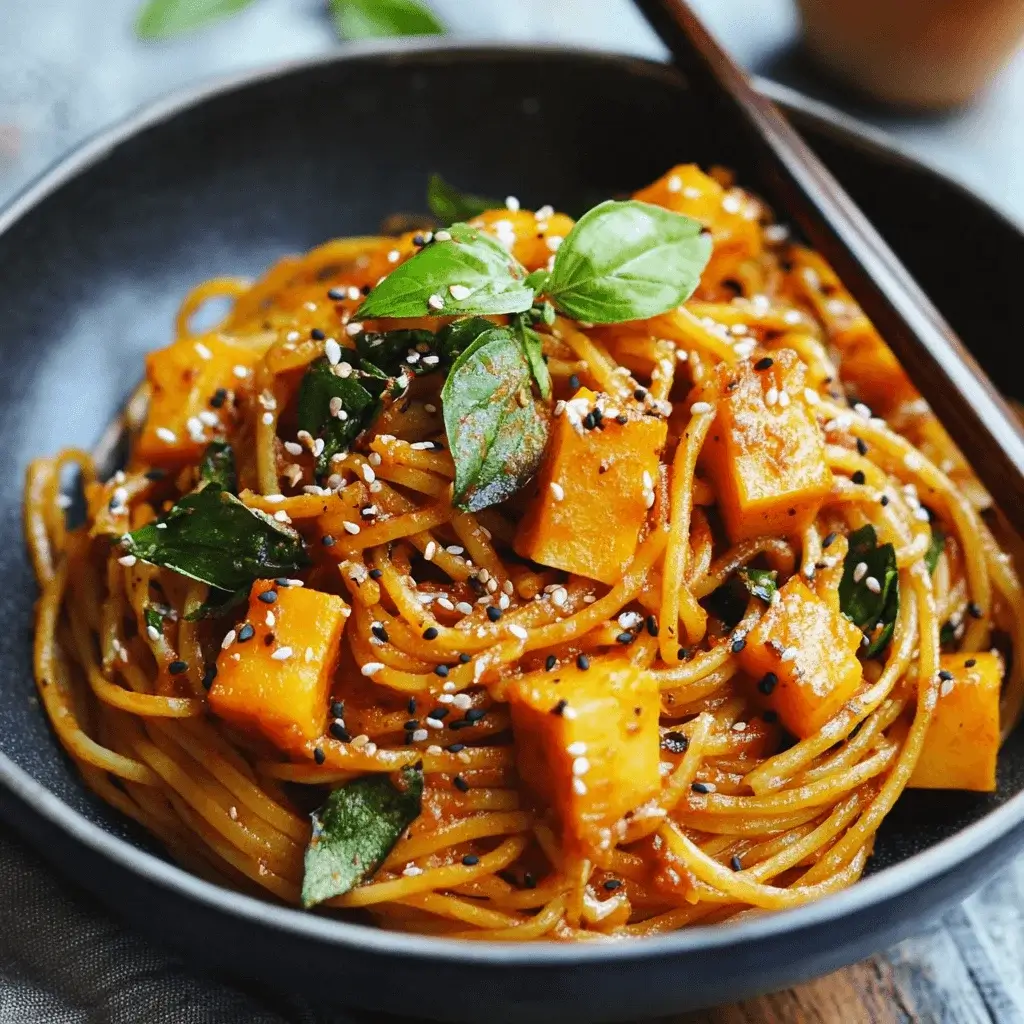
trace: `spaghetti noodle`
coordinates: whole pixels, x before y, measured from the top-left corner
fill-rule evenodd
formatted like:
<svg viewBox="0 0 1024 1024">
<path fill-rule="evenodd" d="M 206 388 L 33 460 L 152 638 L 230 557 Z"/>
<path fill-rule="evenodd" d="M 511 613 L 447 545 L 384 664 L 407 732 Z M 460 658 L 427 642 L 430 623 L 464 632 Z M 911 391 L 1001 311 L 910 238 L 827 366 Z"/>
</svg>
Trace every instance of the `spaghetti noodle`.
<svg viewBox="0 0 1024 1024">
<path fill-rule="evenodd" d="M 41 699 L 60 742 L 96 794 L 154 834 L 185 867 L 220 883 L 296 905 L 308 891 L 311 848 L 365 840 L 366 818 L 352 836 L 321 810 L 312 842 L 309 810 L 328 792 L 345 793 L 381 817 L 380 792 L 397 808 L 421 785 L 415 817 L 403 819 L 351 883 L 304 902 L 368 914 L 386 927 L 474 939 L 579 940 L 641 936 L 812 900 L 855 882 L 865 867 L 877 829 L 907 785 L 991 789 L 997 740 L 1015 724 L 1022 706 L 1021 585 L 991 532 L 999 526 L 988 496 L 841 283 L 817 254 L 790 242 L 763 206 L 722 172 L 677 167 L 635 199 L 697 220 L 714 246 L 692 298 L 650 317 L 594 324 L 537 301 L 528 312 L 547 367 L 513 397 L 534 419 L 510 443 L 492 487 L 505 487 L 496 501 L 460 500 L 455 487 L 471 457 L 454 449 L 448 357 L 429 339 L 459 319 L 446 312 L 458 280 L 419 319 L 355 317 L 382 280 L 452 237 L 446 232 L 336 241 L 277 265 L 258 283 L 214 279 L 185 298 L 172 347 L 149 357 L 128 465 L 103 481 L 90 454 L 74 448 L 30 465 L 25 494 L 26 533 L 39 585 L 34 666 Z M 261 570 L 221 587 L 160 547 L 216 488 L 238 493 L 231 513 L 262 533 Z M 468 227 L 509 249 L 526 272 L 549 270 L 573 223 L 548 208 L 529 213 L 513 202 L 470 219 Z M 388 378 L 364 427 L 331 452 L 329 432 L 358 414 L 348 392 L 331 394 L 326 435 L 299 427 L 318 371 L 324 384 Z M 250 537 L 223 529 L 203 549 L 236 575 L 248 557 Z M 358 345 L 368 337 L 385 347 L 399 339 L 402 370 L 365 368 Z M 68 526 L 61 480 L 77 467 L 87 500 L 84 523 Z M 193 331 L 194 314 L 211 298 L 230 300 L 231 312 L 212 331 Z M 512 488 L 502 474 L 524 459 L 533 427 L 543 434 L 537 458 Z M 236 480 L 214 484 L 209 459 L 229 452 Z M 520 352 L 505 347 L 488 365 L 493 373 Z M 490 316 L 499 328 L 528 313 Z"/>
</svg>

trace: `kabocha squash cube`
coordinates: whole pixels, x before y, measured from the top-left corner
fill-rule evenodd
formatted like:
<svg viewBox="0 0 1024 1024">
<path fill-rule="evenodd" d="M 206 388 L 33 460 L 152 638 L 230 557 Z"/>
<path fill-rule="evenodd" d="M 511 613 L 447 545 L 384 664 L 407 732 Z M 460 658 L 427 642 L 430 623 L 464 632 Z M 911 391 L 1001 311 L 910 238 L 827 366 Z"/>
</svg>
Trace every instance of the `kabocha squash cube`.
<svg viewBox="0 0 1024 1024">
<path fill-rule="evenodd" d="M 616 582 L 635 554 L 658 478 L 660 452 L 666 441 L 667 425 L 662 419 L 643 415 L 637 408 L 614 407 L 618 414 L 627 416 L 626 423 L 618 423 L 612 415 L 602 417 L 599 427 L 588 428 L 588 416 L 595 406 L 611 408 L 611 401 L 582 388 L 567 405 L 565 414 L 554 419 L 547 451 L 513 544 L 517 553 L 544 565 L 608 583 Z"/>
<path fill-rule="evenodd" d="M 328 712 L 328 698 L 343 629 L 351 609 L 340 597 L 300 587 L 284 587 L 266 579 L 253 583 L 245 623 L 236 633 L 236 640 L 218 654 L 217 674 L 208 695 L 212 711 L 243 731 L 260 733 L 279 749 L 300 752 L 324 734 Z"/>
<path fill-rule="evenodd" d="M 234 391 L 251 384 L 253 366 L 260 356 L 256 350 L 231 344 L 211 337 L 201 339 L 184 338 L 146 356 L 146 375 L 150 391 L 146 421 L 135 449 L 136 456 L 145 463 L 165 466 L 197 461 L 206 446 L 218 433 L 218 428 L 202 421 L 199 413 L 208 413 L 224 424 L 229 423 L 230 407 L 217 394 L 219 389 Z"/>
<path fill-rule="evenodd" d="M 608 842 L 611 825 L 658 793 L 660 788 L 658 723 L 660 707 L 659 687 L 648 673 L 619 659 L 597 659 L 584 671 L 575 665 L 522 677 L 513 684 L 509 697 L 520 777 L 557 813 L 567 840 L 584 850 L 600 848 Z"/>
<path fill-rule="evenodd" d="M 792 350 L 783 349 L 757 362 L 743 361 L 737 366 L 720 365 L 716 370 L 720 392 L 716 417 L 702 454 L 718 490 L 720 510 L 733 543 L 763 535 L 797 535 L 814 519 L 833 482 L 826 460 L 824 436 L 804 398 L 805 367 Z"/>
<path fill-rule="evenodd" d="M 739 655 L 741 666 L 755 681 L 767 704 L 776 711 L 783 726 L 796 737 L 805 738 L 815 733 L 855 694 L 862 679 L 862 667 L 856 656 L 863 634 L 854 624 L 811 591 L 798 577 L 794 576 L 780 589 L 778 601 L 770 605 L 761 619 L 746 637 L 746 643 Z"/>
<path fill-rule="evenodd" d="M 997 758 L 1000 741 L 999 703 L 1004 671 L 1002 658 L 995 652 L 943 655 L 940 660 L 941 680 L 940 693 L 921 754 L 908 785 L 912 788 L 937 789 L 955 789 L 988 792 L 995 791 Z"/>
</svg>

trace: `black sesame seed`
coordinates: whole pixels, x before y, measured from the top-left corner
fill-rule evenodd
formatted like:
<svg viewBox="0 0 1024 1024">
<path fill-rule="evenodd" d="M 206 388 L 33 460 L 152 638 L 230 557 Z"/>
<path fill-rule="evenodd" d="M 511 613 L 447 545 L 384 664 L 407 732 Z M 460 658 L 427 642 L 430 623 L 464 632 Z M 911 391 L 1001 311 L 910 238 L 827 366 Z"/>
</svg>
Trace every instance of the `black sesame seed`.
<svg viewBox="0 0 1024 1024">
<path fill-rule="evenodd" d="M 758 689 L 762 694 L 769 695 L 773 692 L 778 683 L 778 676 L 772 672 L 767 672 L 761 679 L 758 684 Z"/>
<path fill-rule="evenodd" d="M 333 287 L 329 289 L 327 294 L 329 299 L 333 301 L 343 301 L 346 297 L 346 293 L 344 289 L 336 287 Z"/>
<path fill-rule="evenodd" d="M 286 577 L 279 577 L 274 580 L 275 584 L 279 587 L 284 587 L 286 588 L 292 585 L 291 584 L 290 579 Z"/>
<path fill-rule="evenodd" d="M 175 660 L 168 665 L 168 670 L 171 675 L 176 675 L 184 673 L 188 670 L 188 666 L 187 662 L 180 660 Z"/>
<path fill-rule="evenodd" d="M 329 730 L 332 737 L 342 742 L 351 742 L 351 737 L 343 724 L 337 721 L 330 723 Z"/>
<path fill-rule="evenodd" d="M 838 534 L 834 532 L 830 532 L 823 540 L 822 545 L 823 549 L 829 547 L 837 538 Z"/>
<path fill-rule="evenodd" d="M 615 422 L 621 425 L 625 425 L 629 422 L 627 414 L 620 414 L 615 417 Z"/>
<path fill-rule="evenodd" d="M 851 477 L 852 481 L 855 485 L 863 485 L 865 482 L 865 475 L 862 471 L 858 470 L 853 473 Z"/>
<path fill-rule="evenodd" d="M 890 500 L 887 495 L 882 495 L 880 499 L 880 504 L 884 507 L 888 505 Z"/>
<path fill-rule="evenodd" d="M 389 636 L 385 628 L 382 624 L 376 623 L 371 626 L 371 633 L 383 643 L 389 643 Z"/>
<path fill-rule="evenodd" d="M 426 629 L 422 634 L 423 638 L 427 640 L 431 640 L 436 639 L 439 634 L 437 628 L 431 626 Z"/>
<path fill-rule="evenodd" d="M 333 536 L 329 535 L 324 535 L 322 542 L 325 547 L 332 547 L 336 544 L 336 540 Z"/>
<path fill-rule="evenodd" d="M 570 389 L 574 391 L 578 390 L 580 387 L 580 381 L 578 375 L 572 374 L 569 378 L 568 384 Z"/>
<path fill-rule="evenodd" d="M 856 438 L 856 446 L 859 454 L 863 456 L 867 454 L 868 450 L 868 446 L 866 442 L 861 438 Z"/>
<path fill-rule="evenodd" d="M 676 731 L 669 731 L 661 739 L 661 748 L 673 754 L 684 754 L 688 748 L 688 739 L 683 733 Z"/>
<path fill-rule="evenodd" d="M 754 369 L 758 371 L 763 371 L 772 367 L 773 363 L 773 359 L 770 357 L 763 357 L 754 364 Z"/>
<path fill-rule="evenodd" d="M 576 659 L 576 665 L 580 670 L 585 671 L 589 669 L 590 665 L 590 661 L 587 655 L 580 653 Z"/>
<path fill-rule="evenodd" d="M 978 619 L 982 618 L 983 613 L 981 608 L 977 603 L 972 601 L 968 604 L 966 609 L 968 614 L 973 618 Z"/>
<path fill-rule="evenodd" d="M 430 711 L 427 716 L 428 718 L 440 721 L 444 719 L 449 714 L 450 710 L 448 707 L 438 707 Z"/>
<path fill-rule="evenodd" d="M 372 286 L 368 284 L 364 284 L 361 288 L 362 295 L 369 295 L 372 290 Z"/>
<path fill-rule="evenodd" d="M 692 791 L 701 794 L 706 794 L 710 792 L 710 790 L 706 784 L 702 782 L 692 782 L 691 787 Z"/>
<path fill-rule="evenodd" d="M 535 889 L 537 885 L 536 877 L 530 872 L 528 871 L 524 873 L 523 880 L 523 886 L 528 889 Z"/>
<path fill-rule="evenodd" d="M 465 722 L 474 723 L 485 717 L 486 713 L 486 709 L 474 708 L 467 711 L 465 715 Z"/>
<path fill-rule="evenodd" d="M 597 420 L 595 416 L 595 410 L 591 410 L 583 419 L 582 422 L 583 427 L 587 430 L 593 430 L 597 424 Z"/>
<path fill-rule="evenodd" d="M 603 882 L 603 888 L 608 891 L 614 891 L 620 888 L 623 884 L 621 880 L 617 879 L 608 879 Z"/>
<path fill-rule="evenodd" d="M 411 715 L 416 714 L 417 710 L 417 702 L 415 697 L 411 697 L 408 701 L 407 706 L 407 712 Z"/>
<path fill-rule="evenodd" d="M 948 681 L 953 679 L 954 677 L 953 673 L 947 670 L 939 670 L 938 676 L 941 681 Z"/>
<path fill-rule="evenodd" d="M 316 747 L 313 752 L 314 760 L 317 765 L 323 765 L 326 759 L 326 755 L 321 747 Z"/>
<path fill-rule="evenodd" d="M 487 607 L 486 613 L 489 620 L 495 623 L 501 619 L 502 615 L 501 609 L 493 605 Z"/>
<path fill-rule="evenodd" d="M 466 653 L 460 653 L 458 657 L 461 664 L 466 664 L 470 663 L 472 659 L 470 655 Z"/>
<path fill-rule="evenodd" d="M 310 333 L 311 339 L 319 341 L 325 340 L 326 336 L 322 330 L 318 328 L 313 328 Z"/>
<path fill-rule="evenodd" d="M 330 704 L 330 715 L 334 718 L 344 718 L 345 712 L 345 705 L 343 701 L 339 700 L 332 700 Z"/>
<path fill-rule="evenodd" d="M 659 633 L 659 628 L 657 619 L 655 615 L 652 614 L 647 616 L 645 624 L 648 633 L 653 637 L 657 637 Z"/>
<path fill-rule="evenodd" d="M 453 743 L 446 748 L 448 752 L 453 754 L 457 754 L 465 749 L 465 744 L 461 743 Z"/>
<path fill-rule="evenodd" d="M 975 658 L 970 658 L 964 662 L 964 668 L 970 668 L 974 667 L 977 663 Z"/>
<path fill-rule="evenodd" d="M 227 399 L 228 393 L 226 389 L 222 387 L 217 388 L 209 400 L 209 405 L 213 408 L 221 408 Z"/>
<path fill-rule="evenodd" d="M 678 659 L 682 661 L 686 661 L 690 659 L 691 655 L 691 650 L 682 647 L 678 649 L 677 654 Z"/>
<path fill-rule="evenodd" d="M 374 580 L 379 580 L 383 575 L 383 571 L 377 568 L 369 570 L 369 577 Z"/>
<path fill-rule="evenodd" d="M 412 719 L 405 722 L 402 728 L 407 731 L 412 731 L 419 728 L 420 724 L 418 719 Z"/>
<path fill-rule="evenodd" d="M 425 245 L 426 241 L 425 237 L 421 234 L 418 233 L 413 236 L 412 240 L 412 244 L 417 247 L 421 247 Z"/>
<path fill-rule="evenodd" d="M 273 645 L 276 639 L 276 635 L 272 632 L 268 632 L 264 637 L 263 641 L 265 646 L 269 647 Z"/>
<path fill-rule="evenodd" d="M 632 632 L 624 631 L 616 636 L 616 641 L 621 644 L 629 644 L 633 642 L 634 636 Z"/>
<path fill-rule="evenodd" d="M 437 676 L 442 677 L 447 677 L 449 673 L 449 669 L 447 665 L 440 664 L 435 667 L 434 672 Z"/>
<path fill-rule="evenodd" d="M 550 672 L 554 669 L 557 663 L 557 657 L 553 654 L 549 654 L 545 660 L 545 670 Z"/>
<path fill-rule="evenodd" d="M 731 869 L 738 872 L 742 870 L 742 863 L 741 859 L 739 855 L 733 855 L 730 862 Z"/>
<path fill-rule="evenodd" d="M 250 623 L 245 623 L 238 632 L 237 639 L 240 642 L 245 642 L 251 639 L 255 633 L 254 627 Z"/>
<path fill-rule="evenodd" d="M 455 788 L 464 793 L 470 789 L 468 782 L 460 775 L 455 775 L 452 781 Z"/>
<path fill-rule="evenodd" d="M 741 652 L 746 646 L 746 640 L 742 636 L 734 640 L 731 645 L 731 649 L 732 653 L 737 654 Z"/>
<path fill-rule="evenodd" d="M 151 481 L 158 481 L 163 479 L 167 476 L 166 471 L 160 469 L 151 469 L 144 474 L 146 478 Z"/>
<path fill-rule="evenodd" d="M 560 699 L 557 703 L 551 710 L 551 713 L 561 717 L 568 706 L 568 701 L 564 699 Z"/>
<path fill-rule="evenodd" d="M 263 592 L 259 595 L 258 599 L 265 604 L 274 604 L 277 600 L 277 592 L 271 589 Z"/>
<path fill-rule="evenodd" d="M 466 866 L 475 866 L 480 863 L 478 855 L 468 854 L 462 857 L 462 864 Z"/>
<path fill-rule="evenodd" d="M 202 678 L 202 684 L 205 690 L 209 690 L 216 678 L 218 670 L 215 664 L 207 667 Z"/>
</svg>

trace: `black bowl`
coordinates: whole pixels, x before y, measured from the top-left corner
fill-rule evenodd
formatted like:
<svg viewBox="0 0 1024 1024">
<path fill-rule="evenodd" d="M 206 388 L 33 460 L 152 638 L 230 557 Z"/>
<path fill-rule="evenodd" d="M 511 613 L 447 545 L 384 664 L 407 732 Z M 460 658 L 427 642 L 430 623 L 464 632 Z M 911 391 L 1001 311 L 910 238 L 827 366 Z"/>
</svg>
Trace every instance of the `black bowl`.
<svg viewBox="0 0 1024 1024">
<path fill-rule="evenodd" d="M 967 893 L 1011 855 L 1024 838 L 1024 741 L 1015 734 L 1001 755 L 999 792 L 989 797 L 907 795 L 885 826 L 868 879 L 812 906 L 731 925 L 698 928 L 634 944 L 517 946 L 452 942 L 387 933 L 271 905 L 212 886 L 175 867 L 115 814 L 88 795 L 56 743 L 34 698 L 30 672 L 31 575 L 20 541 L 20 483 L 29 457 L 69 444 L 93 445 L 139 373 L 144 352 L 167 342 L 172 312 L 190 284 L 221 273 L 255 274 L 286 251 L 302 250 L 330 236 L 371 232 L 389 212 L 422 209 L 425 177 L 434 170 L 473 190 L 579 210 L 592 201 L 646 183 L 679 159 L 730 164 L 756 189 L 761 175 L 668 68 L 630 58 L 544 49 L 461 49 L 421 45 L 385 51 L 365 46 L 331 59 L 235 78 L 162 103 L 98 138 L 43 177 L 0 216 L 0 343 L 5 370 L 0 381 L 0 467 L 3 475 L 0 613 L 0 811 L 42 854 L 133 922 L 204 965 L 321 1001 L 453 1020 L 548 1021 L 636 1019 L 744 997 L 836 968 L 908 934 L 924 915 Z M 1024 260 L 1024 238 L 989 208 L 964 191 L 789 94 L 778 93 L 809 138 L 896 248 L 981 360 L 997 370 L 1002 339 L 1016 329 L 1017 273 Z"/>
</svg>

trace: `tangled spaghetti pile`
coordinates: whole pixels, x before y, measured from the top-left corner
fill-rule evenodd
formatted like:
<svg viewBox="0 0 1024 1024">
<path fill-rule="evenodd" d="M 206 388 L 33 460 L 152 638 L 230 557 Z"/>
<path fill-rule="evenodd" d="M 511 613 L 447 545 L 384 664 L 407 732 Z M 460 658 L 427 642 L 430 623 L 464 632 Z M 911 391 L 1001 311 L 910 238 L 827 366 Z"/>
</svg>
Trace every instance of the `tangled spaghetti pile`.
<svg viewBox="0 0 1024 1024">
<path fill-rule="evenodd" d="M 678 166 L 629 202 L 599 206 L 576 224 L 549 208 L 469 210 L 451 231 L 337 241 L 277 265 L 258 283 L 218 278 L 185 299 L 172 346 L 148 357 L 146 382 L 126 412 L 133 441 L 127 466 L 103 481 L 88 453 L 75 449 L 31 464 L 25 496 L 26 533 L 40 587 L 34 663 L 41 700 L 60 740 L 93 791 L 158 837 L 179 862 L 206 878 L 284 902 L 366 912 L 385 927 L 468 938 L 591 940 L 645 935 L 803 903 L 851 884 L 863 872 L 878 827 L 906 787 L 993 789 L 996 750 L 1022 707 L 1020 582 L 989 528 L 998 526 L 987 495 L 841 283 L 817 254 L 790 242 L 762 204 L 720 172 Z M 639 297 L 650 281 L 602 267 L 602 247 L 619 245 L 615 216 L 643 220 L 646 254 L 671 270 Z M 81 470 L 87 507 L 83 524 L 70 528 L 60 484 L 69 466 Z M 213 330 L 193 334 L 192 317 L 212 297 L 231 299 L 231 313 Z"/>
</svg>

